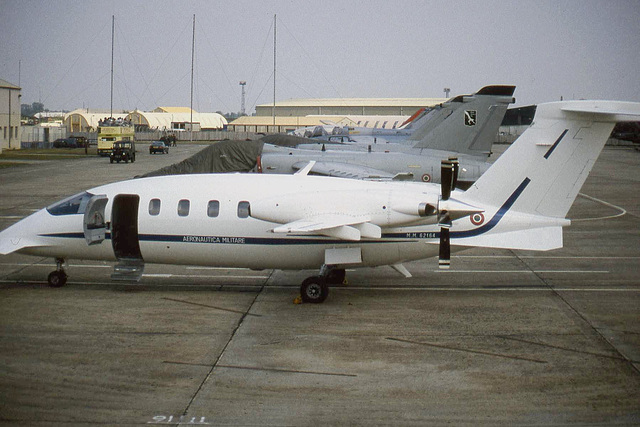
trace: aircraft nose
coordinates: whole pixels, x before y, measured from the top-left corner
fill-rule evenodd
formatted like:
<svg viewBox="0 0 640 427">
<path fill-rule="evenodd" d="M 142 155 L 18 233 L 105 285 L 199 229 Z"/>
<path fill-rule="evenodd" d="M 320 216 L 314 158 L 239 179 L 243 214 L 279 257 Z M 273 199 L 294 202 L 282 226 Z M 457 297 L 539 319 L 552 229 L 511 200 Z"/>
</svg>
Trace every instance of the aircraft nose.
<svg viewBox="0 0 640 427">
<path fill-rule="evenodd" d="M 42 226 L 45 220 L 46 210 L 43 209 L 21 220 L 0 232 L 0 255 L 6 255 L 29 247 L 44 246 L 46 243 L 43 238 L 39 237 L 38 233 Z"/>
</svg>

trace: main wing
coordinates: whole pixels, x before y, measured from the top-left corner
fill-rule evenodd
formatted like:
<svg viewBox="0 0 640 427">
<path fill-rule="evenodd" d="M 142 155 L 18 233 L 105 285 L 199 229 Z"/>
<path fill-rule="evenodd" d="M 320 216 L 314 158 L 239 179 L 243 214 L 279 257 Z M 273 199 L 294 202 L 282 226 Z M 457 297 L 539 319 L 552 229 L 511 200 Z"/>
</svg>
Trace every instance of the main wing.
<svg viewBox="0 0 640 427">
<path fill-rule="evenodd" d="M 357 217 L 345 215 L 322 215 L 311 218 L 297 220 L 277 227 L 272 230 L 274 233 L 295 234 L 318 234 L 343 240 L 360 241 L 362 237 L 369 238 L 381 238 L 381 227 L 370 223 L 370 217 Z"/>
</svg>

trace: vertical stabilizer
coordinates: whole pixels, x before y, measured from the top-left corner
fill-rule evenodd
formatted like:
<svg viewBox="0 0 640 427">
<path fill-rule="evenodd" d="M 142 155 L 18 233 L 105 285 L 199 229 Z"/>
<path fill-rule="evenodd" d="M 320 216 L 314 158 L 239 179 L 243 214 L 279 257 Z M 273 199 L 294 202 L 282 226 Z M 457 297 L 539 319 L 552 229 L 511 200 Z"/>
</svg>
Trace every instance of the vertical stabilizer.
<svg viewBox="0 0 640 427">
<path fill-rule="evenodd" d="M 509 211 L 547 217 L 564 218 L 585 181 L 617 121 L 636 121 L 640 115 L 640 103 L 609 101 L 566 101 L 538 105 L 533 123 L 476 183 L 464 195 L 483 205 L 502 206 L 507 200 L 511 200 Z"/>
<path fill-rule="evenodd" d="M 415 130 L 408 140 L 416 142 L 413 148 L 451 151 L 469 155 L 488 156 L 509 104 L 514 102 L 513 95 L 516 86 L 487 86 L 472 95 L 461 95 L 453 98 L 435 108 L 422 118 L 417 119 L 414 124 Z"/>
</svg>

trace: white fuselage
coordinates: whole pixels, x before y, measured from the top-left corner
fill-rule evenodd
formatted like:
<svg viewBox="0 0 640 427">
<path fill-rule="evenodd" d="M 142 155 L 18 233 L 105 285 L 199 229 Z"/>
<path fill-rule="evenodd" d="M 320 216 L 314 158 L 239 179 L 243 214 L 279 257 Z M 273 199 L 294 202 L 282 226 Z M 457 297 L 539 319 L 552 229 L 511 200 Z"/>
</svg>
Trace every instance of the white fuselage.
<svg viewBox="0 0 640 427">
<path fill-rule="evenodd" d="M 349 249 L 361 252 L 361 263 L 350 258 L 344 263 L 365 266 L 388 265 L 437 255 L 438 227 L 433 217 L 421 219 L 416 213 L 421 200 L 437 203 L 439 186 L 413 183 L 382 183 L 310 176 L 221 174 L 145 178 L 106 185 L 88 190 L 91 195 L 104 195 L 109 199 L 103 214 L 107 223 L 111 223 L 114 199 L 119 195 L 134 195 L 138 197 L 137 237 L 143 262 L 265 269 L 298 269 L 317 268 L 325 264 L 326 250 Z M 52 215 L 44 209 L 2 232 L 6 235 L 25 236 L 26 231 L 38 244 L 19 250 L 26 254 L 74 259 L 115 260 L 112 232 L 107 231 L 105 241 L 88 246 L 83 235 L 84 214 Z M 382 238 L 364 238 L 359 241 L 350 241 L 314 234 L 291 235 L 273 232 L 274 228 L 296 217 L 338 214 L 352 211 L 357 212 L 382 228 Z M 284 213 L 272 213 L 268 206 L 275 201 L 289 206 Z M 247 202 L 252 216 L 238 215 L 240 202 Z M 189 201 L 188 213 L 177 211 L 180 201 Z M 218 203 L 216 216 L 208 216 L 210 202 Z M 159 201 L 160 208 L 157 214 L 150 214 L 150 204 Z M 460 221 L 474 228 L 468 218 Z M 266 217 L 269 221 L 254 218 L 257 216 Z"/>
</svg>

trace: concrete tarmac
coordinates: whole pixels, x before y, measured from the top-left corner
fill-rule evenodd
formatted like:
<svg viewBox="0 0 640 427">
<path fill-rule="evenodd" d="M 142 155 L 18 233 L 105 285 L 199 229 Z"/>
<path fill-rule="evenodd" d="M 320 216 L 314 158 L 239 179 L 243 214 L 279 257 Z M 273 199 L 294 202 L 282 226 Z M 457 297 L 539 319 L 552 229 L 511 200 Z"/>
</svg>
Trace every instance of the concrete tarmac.
<svg viewBox="0 0 640 427">
<path fill-rule="evenodd" d="M 414 278 L 405 279 L 388 267 L 347 271 L 349 284 L 333 287 L 325 304 L 293 305 L 301 281 L 313 272 L 254 271 L 159 265 L 148 265 L 139 285 L 111 282 L 112 264 L 69 259 L 69 282 L 63 289 L 48 288 L 46 275 L 55 268 L 53 260 L 18 255 L 0 256 L 0 425 L 580 425 L 640 425 L 640 153 L 631 148 L 606 147 L 569 214 L 574 223 L 564 231 L 565 248 L 549 252 L 535 252 L 475 249 L 455 254 L 450 271 L 439 271 L 435 258 L 406 264 Z M 133 176 L 185 158 L 200 147 L 184 145 L 165 155 L 150 156 L 143 145 L 135 164 L 111 164 L 104 158 L 42 162 L 0 170 L 0 230 L 52 202 L 87 188 Z"/>
</svg>

